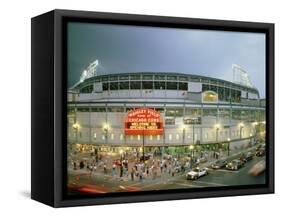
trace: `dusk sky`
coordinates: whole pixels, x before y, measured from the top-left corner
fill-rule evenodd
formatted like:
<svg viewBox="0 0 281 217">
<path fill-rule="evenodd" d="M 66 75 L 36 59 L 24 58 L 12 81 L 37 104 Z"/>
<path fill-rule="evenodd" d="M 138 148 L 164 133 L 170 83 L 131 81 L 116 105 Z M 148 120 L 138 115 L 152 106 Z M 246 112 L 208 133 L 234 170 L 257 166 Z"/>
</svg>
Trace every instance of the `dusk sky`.
<svg viewBox="0 0 281 217">
<path fill-rule="evenodd" d="M 118 25 L 102 24 L 73 23 L 68 23 L 68 86 L 70 87 L 78 81 L 83 70 L 92 62 L 98 58 L 100 65 L 98 73 L 102 74 L 106 73 L 139 72 L 177 72 L 181 73 L 202 75 L 233 81 L 232 64 L 237 64 L 247 71 L 255 87 L 259 90 L 261 97 L 265 97 L 265 34 L 259 33 L 249 33 L 218 31 L 185 29 L 150 27 L 145 27 Z"/>
</svg>

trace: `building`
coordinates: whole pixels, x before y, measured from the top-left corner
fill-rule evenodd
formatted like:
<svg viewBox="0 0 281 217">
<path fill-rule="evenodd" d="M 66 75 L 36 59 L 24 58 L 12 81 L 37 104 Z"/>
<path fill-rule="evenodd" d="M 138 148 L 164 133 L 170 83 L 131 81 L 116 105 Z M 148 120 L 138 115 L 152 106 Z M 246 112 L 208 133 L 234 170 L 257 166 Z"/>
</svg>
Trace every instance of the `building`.
<svg viewBox="0 0 281 217">
<path fill-rule="evenodd" d="M 235 149 L 247 145 L 251 145 L 255 140 L 264 138 L 265 110 L 265 101 L 260 98 L 258 90 L 252 86 L 245 85 L 209 77 L 181 73 L 143 72 L 135 73 L 96 75 L 82 80 L 68 90 L 68 145 L 82 147 L 86 149 L 97 149 L 101 151 L 108 151 L 117 152 L 124 149 L 141 149 L 143 144 L 148 151 L 155 150 L 169 150 L 173 152 L 180 152 L 186 150 L 191 144 L 199 148 L 222 148 L 226 143 L 229 149 Z M 161 134 L 126 134 L 125 129 L 125 122 L 129 112 L 138 109 L 147 108 L 158 111 L 163 122 Z"/>
</svg>

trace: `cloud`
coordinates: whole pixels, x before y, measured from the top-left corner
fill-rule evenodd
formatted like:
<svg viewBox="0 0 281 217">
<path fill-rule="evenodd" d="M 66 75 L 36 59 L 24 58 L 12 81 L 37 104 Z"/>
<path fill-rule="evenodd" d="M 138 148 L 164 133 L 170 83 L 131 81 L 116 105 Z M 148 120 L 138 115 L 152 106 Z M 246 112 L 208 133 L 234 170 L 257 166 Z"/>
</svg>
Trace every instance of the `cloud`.
<svg viewBox="0 0 281 217">
<path fill-rule="evenodd" d="M 99 59 L 107 73 L 114 73 L 146 71 L 177 72 L 195 74 L 225 79 L 232 81 L 232 76 L 231 67 L 234 63 L 242 66 L 250 75 L 254 84 L 264 96 L 265 90 L 264 78 L 265 76 L 265 35 L 260 33 L 234 32 L 203 30 L 181 29 L 153 27 L 142 27 L 101 24 L 89 24 L 73 23 L 68 26 L 68 34 L 69 86 L 77 81 L 81 71 L 94 59 Z"/>
</svg>

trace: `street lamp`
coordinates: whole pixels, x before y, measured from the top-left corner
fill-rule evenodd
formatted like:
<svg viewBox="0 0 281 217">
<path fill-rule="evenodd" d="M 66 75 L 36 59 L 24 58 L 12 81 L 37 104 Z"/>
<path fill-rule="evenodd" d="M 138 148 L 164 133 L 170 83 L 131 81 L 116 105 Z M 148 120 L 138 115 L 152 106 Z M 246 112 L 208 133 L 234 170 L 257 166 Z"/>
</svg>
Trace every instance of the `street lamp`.
<svg viewBox="0 0 281 217">
<path fill-rule="evenodd" d="M 193 132 L 192 140 L 193 138 L 193 144 L 195 144 L 195 140 L 194 135 L 195 135 L 194 128 L 194 122 L 192 125 L 193 129 L 192 133 Z"/>
<path fill-rule="evenodd" d="M 215 124 L 216 134 L 216 142 L 218 142 L 218 132 L 220 128 L 220 124 Z"/>
<path fill-rule="evenodd" d="M 185 131 L 186 129 L 184 125 L 183 127 L 182 140 L 182 145 L 184 145 L 185 135 Z"/>
<path fill-rule="evenodd" d="M 105 123 L 103 127 L 103 132 L 104 130 L 105 134 L 106 143 L 108 143 L 108 135 L 109 127 L 108 123 Z"/>
<path fill-rule="evenodd" d="M 262 129 L 261 135 L 263 138 L 263 140 L 266 132 L 266 120 L 265 120 L 263 121 L 262 122 L 263 126 L 264 125 Z"/>
<path fill-rule="evenodd" d="M 251 140 L 251 146 L 254 142 L 255 145 L 257 137 L 257 132 L 258 124 L 260 124 L 256 121 L 252 123 L 253 127 L 253 134 Z"/>
<path fill-rule="evenodd" d="M 75 132 L 76 136 L 76 144 L 78 141 L 78 132 L 81 127 L 76 121 L 72 126 L 76 133 Z"/>
<path fill-rule="evenodd" d="M 79 129 L 80 127 L 80 126 L 77 122 L 73 124 L 73 128 L 75 129 Z"/>
<path fill-rule="evenodd" d="M 228 144 L 228 157 L 230 154 L 230 145 L 231 139 L 229 138 L 227 138 Z"/>
<path fill-rule="evenodd" d="M 163 139 L 163 143 L 161 149 L 161 159 L 163 156 L 165 144 L 165 135 L 166 137 L 165 132 L 165 126 L 163 126 L 163 136 L 162 134 Z"/>
<path fill-rule="evenodd" d="M 123 157 L 123 150 L 121 148 L 119 152 L 120 156 L 120 163 L 122 163 Z"/>
<path fill-rule="evenodd" d="M 255 121 L 255 122 L 252 123 L 253 127 L 253 136 L 256 137 L 256 133 L 257 129 L 256 129 L 258 124 L 259 123 Z"/>
<path fill-rule="evenodd" d="M 242 122 L 239 124 L 240 130 L 240 139 L 242 139 L 242 129 L 244 128 L 244 124 Z"/>
<path fill-rule="evenodd" d="M 142 137 L 142 152 L 143 160 L 143 164 L 145 162 L 145 158 L 144 145 L 145 141 L 144 132 L 144 127 L 143 125 L 142 134 L 143 134 Z"/>
<path fill-rule="evenodd" d="M 194 155 L 193 157 L 194 153 L 194 146 L 192 145 L 190 145 L 189 148 L 191 152 L 191 169 L 193 165 L 193 159 Z"/>
</svg>

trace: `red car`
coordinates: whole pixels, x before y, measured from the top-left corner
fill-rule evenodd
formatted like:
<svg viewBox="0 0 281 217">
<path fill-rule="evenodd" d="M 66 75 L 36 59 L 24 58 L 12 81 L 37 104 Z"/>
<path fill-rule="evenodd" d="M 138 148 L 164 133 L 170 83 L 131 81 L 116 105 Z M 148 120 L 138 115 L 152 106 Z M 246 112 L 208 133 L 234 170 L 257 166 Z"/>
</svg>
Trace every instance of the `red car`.
<svg viewBox="0 0 281 217">
<path fill-rule="evenodd" d="M 260 161 L 251 168 L 248 173 L 253 176 L 257 176 L 261 174 L 265 171 L 266 165 L 266 164 L 265 160 L 262 160 Z"/>
</svg>

